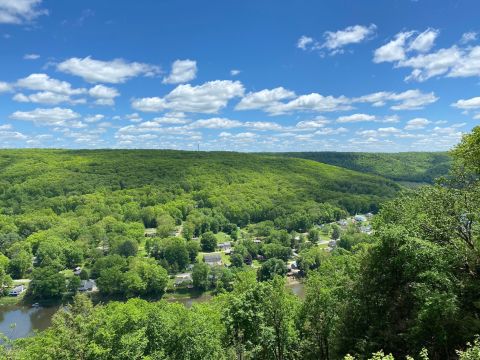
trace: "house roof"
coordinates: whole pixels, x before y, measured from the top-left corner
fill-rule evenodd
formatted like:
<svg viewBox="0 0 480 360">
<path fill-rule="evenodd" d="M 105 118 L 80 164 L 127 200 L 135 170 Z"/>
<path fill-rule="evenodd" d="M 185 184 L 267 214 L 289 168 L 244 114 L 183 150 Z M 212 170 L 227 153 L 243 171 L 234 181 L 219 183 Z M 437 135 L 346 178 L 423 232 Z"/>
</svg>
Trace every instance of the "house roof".
<svg viewBox="0 0 480 360">
<path fill-rule="evenodd" d="M 209 254 L 204 254 L 204 261 L 207 262 L 217 262 L 221 261 L 221 254 L 216 253 L 213 253 Z"/>
</svg>

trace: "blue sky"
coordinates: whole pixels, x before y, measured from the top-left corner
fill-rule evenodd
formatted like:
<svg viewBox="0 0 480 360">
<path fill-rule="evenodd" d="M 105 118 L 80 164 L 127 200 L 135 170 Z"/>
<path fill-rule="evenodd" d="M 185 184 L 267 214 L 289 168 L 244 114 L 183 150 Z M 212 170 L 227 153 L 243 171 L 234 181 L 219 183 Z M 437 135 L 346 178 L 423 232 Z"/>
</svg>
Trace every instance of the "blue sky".
<svg viewBox="0 0 480 360">
<path fill-rule="evenodd" d="M 0 0 L 0 147 L 111 148 L 151 148 L 196 149 L 198 144 L 202 150 L 265 151 L 422 151 L 447 150 L 480 121 L 480 3 L 476 0 L 376 0 L 286 1 L 282 0 L 202 1 L 195 0 L 145 1 L 92 1 Z"/>
</svg>

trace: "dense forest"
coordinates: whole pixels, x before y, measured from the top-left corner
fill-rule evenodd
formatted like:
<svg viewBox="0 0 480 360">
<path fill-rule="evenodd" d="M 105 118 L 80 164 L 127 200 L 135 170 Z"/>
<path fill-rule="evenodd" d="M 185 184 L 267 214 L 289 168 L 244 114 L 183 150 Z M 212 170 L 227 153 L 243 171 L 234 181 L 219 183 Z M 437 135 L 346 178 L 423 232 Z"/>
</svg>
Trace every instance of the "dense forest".
<svg viewBox="0 0 480 360">
<path fill-rule="evenodd" d="M 50 328 L 32 337 L 4 343 L 2 357 L 6 359 L 312 359 L 403 359 L 409 355 L 416 359 L 479 359 L 480 307 L 479 309 L 480 128 L 465 136 L 451 154 L 453 160 L 451 173 L 433 185 L 403 191 L 389 180 L 306 160 L 246 154 L 137 151 L 6 151 L 2 154 L 1 237 L 1 273 L 3 277 L 32 276 L 28 297 L 41 298 L 67 292 L 62 269 L 82 264 L 97 282 L 102 294 L 123 300 L 94 305 L 87 295 L 75 295 L 68 306 L 57 313 Z M 194 287 L 214 290 L 214 299 L 191 308 L 157 299 L 161 296 L 171 275 L 191 264 Z M 210 267 L 196 260 L 199 250 L 209 252 L 217 247 L 216 237 L 220 232 L 236 243 L 229 267 Z M 285 285 L 286 264 L 293 255 L 305 286 L 305 299 L 299 299 Z M 366 234 L 359 224 L 338 227 L 349 213 L 376 211 L 381 208 L 372 221 L 373 235 Z M 322 231 L 338 244 L 328 252 L 321 245 Z M 144 241 L 144 228 L 156 227 L 158 236 Z M 261 259 L 259 266 L 251 266 L 254 257 Z M 180 225 L 182 236 L 171 236 Z"/>
<path fill-rule="evenodd" d="M 413 152 L 395 153 L 372 153 L 350 152 L 292 152 L 290 153 L 280 153 L 275 155 L 307 159 L 341 167 L 361 172 L 375 174 L 396 181 L 419 183 L 433 183 L 434 179 L 447 174 L 451 165 L 451 157 L 446 153 Z"/>
</svg>

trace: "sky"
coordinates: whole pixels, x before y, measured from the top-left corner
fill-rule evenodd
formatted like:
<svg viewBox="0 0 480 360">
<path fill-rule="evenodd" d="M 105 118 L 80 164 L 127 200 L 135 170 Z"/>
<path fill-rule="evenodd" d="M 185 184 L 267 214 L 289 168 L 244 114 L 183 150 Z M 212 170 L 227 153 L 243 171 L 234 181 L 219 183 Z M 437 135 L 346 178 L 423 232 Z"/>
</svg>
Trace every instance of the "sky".
<svg viewBox="0 0 480 360">
<path fill-rule="evenodd" d="M 119 0 L 115 1 L 71 0 L 0 0 L 0 148 L 145 148 L 244 151 L 353 151 L 384 152 L 449 150 L 467 132 L 480 123 L 480 2 L 476 0 L 287 0 Z"/>
</svg>

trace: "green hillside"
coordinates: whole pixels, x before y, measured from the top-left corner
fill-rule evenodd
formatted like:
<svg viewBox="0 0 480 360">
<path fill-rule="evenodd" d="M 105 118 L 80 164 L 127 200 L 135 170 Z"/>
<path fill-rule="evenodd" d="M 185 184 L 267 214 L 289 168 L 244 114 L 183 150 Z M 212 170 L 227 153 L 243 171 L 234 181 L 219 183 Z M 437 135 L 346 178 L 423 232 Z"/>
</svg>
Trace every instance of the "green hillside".
<svg viewBox="0 0 480 360">
<path fill-rule="evenodd" d="M 89 201 L 95 196 L 103 198 L 107 192 L 115 193 L 113 201 L 121 203 L 136 201 L 140 207 L 162 204 L 180 200 L 193 201 L 198 207 L 217 208 L 231 220 L 238 223 L 261 220 L 274 217 L 271 212 L 280 208 L 292 209 L 310 202 L 328 202 L 351 212 L 371 210 L 382 200 L 393 196 L 399 187 L 388 180 L 306 160 L 246 154 L 140 150 L 67 151 L 61 150 L 2 150 L 0 154 L 0 204 L 5 214 L 17 214 L 44 208 L 52 208 L 57 213 L 78 209 L 79 205 Z"/>
<path fill-rule="evenodd" d="M 420 183 L 433 183 L 434 179 L 440 176 L 446 175 L 451 165 L 451 160 L 447 153 L 437 152 L 416 152 L 394 153 L 377 153 L 343 152 L 293 152 L 287 153 L 275 154 L 283 156 L 307 159 L 342 167 L 361 172 L 379 175 L 395 181 L 400 181 Z"/>
</svg>

